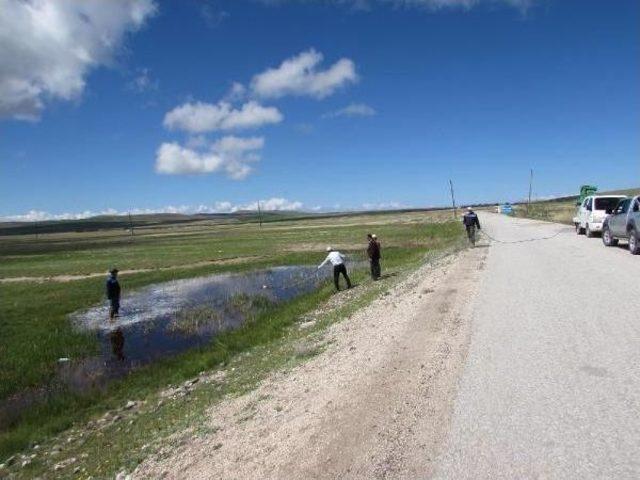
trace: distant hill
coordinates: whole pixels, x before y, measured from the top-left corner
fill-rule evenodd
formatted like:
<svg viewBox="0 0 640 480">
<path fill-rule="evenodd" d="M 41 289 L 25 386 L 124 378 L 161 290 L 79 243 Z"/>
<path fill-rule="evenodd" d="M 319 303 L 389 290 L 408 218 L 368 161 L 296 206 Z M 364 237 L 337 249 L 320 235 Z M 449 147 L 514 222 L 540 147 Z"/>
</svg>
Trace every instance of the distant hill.
<svg viewBox="0 0 640 480">
<path fill-rule="evenodd" d="M 392 210 L 382 210 L 339 212 L 325 212 L 321 213 L 292 211 L 265 211 L 260 215 L 255 211 L 239 211 L 232 213 L 195 214 L 190 215 L 180 214 L 150 214 L 132 215 L 131 222 L 135 228 L 150 228 L 174 225 L 196 224 L 202 222 L 222 225 L 226 224 L 267 223 L 290 220 L 299 220 L 366 215 L 370 214 L 401 213 L 420 211 L 430 211 L 447 209 L 450 207 L 434 207 L 430 208 L 412 208 Z M 84 219 L 70 220 L 56 220 L 33 222 L 0 222 L 0 236 L 44 234 L 56 233 L 85 232 L 120 229 L 125 230 L 130 228 L 129 216 L 113 216 L 103 215 Z"/>
<path fill-rule="evenodd" d="M 103 230 L 128 229 L 133 224 L 134 228 L 146 227 L 163 226 L 174 224 L 181 224 L 204 221 L 212 221 L 218 224 L 260 222 L 258 212 L 242 212 L 211 214 L 195 214 L 191 215 L 177 214 L 144 214 L 131 216 L 131 224 L 128 216 L 102 215 L 84 219 L 66 220 L 52 220 L 33 222 L 0 222 L 0 235 L 16 235 L 42 233 L 86 232 Z M 262 212 L 262 221 L 266 222 L 298 217 L 304 214 L 297 212 Z"/>
</svg>

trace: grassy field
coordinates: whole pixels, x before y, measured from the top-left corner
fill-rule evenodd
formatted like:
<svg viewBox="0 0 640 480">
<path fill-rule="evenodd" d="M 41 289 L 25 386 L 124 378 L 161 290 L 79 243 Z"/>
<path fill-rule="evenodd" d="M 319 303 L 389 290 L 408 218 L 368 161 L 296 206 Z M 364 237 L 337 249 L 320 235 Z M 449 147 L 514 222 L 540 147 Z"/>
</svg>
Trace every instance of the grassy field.
<svg viewBox="0 0 640 480">
<path fill-rule="evenodd" d="M 576 202 L 578 197 L 572 197 L 559 200 L 541 201 L 533 202 L 527 212 L 527 206 L 523 204 L 517 205 L 515 209 L 516 216 L 573 225 L 573 218 L 576 213 Z M 634 196 L 640 194 L 640 188 L 634 189 L 620 190 L 605 192 L 599 192 L 599 194 L 606 195 L 621 195 Z"/>
<path fill-rule="evenodd" d="M 0 237 L 0 278 L 35 277 L 0 284 L 0 332 L 0 403 L 14 395 L 44 385 L 53 374 L 59 357 L 80 358 L 94 354 L 98 348 L 95 336 L 73 330 L 68 320 L 68 313 L 96 304 L 103 298 L 103 273 L 111 266 L 133 271 L 121 277 L 122 288 L 129 290 L 162 281 L 220 272 L 240 271 L 285 264 L 316 264 L 323 259 L 325 245 L 332 245 L 356 259 L 364 257 L 366 232 L 376 232 L 383 245 L 383 267 L 388 271 L 399 271 L 417 265 L 427 253 L 438 252 L 459 244 L 461 229 L 457 222 L 451 222 L 451 212 L 406 212 L 353 215 L 329 218 L 283 219 L 266 223 L 261 228 L 255 223 L 216 222 L 210 219 L 140 227 L 132 239 L 123 229 L 83 232 L 57 232 L 35 235 L 14 234 Z M 0 428 L 0 459 L 119 405 L 127 399 L 144 397 L 171 383 L 176 383 L 235 359 L 239 353 L 279 342 L 295 319 L 331 298 L 332 289 L 328 286 L 286 304 L 268 308 L 253 324 L 217 337 L 210 347 L 193 350 L 140 369 L 122 380 L 115 381 L 105 390 L 76 394 L 62 391 L 29 409 L 16 421 Z M 40 280 L 43 276 L 97 274 L 101 276 L 71 281 Z M 363 299 L 371 286 L 363 272 L 354 278 L 363 288 Z"/>
</svg>

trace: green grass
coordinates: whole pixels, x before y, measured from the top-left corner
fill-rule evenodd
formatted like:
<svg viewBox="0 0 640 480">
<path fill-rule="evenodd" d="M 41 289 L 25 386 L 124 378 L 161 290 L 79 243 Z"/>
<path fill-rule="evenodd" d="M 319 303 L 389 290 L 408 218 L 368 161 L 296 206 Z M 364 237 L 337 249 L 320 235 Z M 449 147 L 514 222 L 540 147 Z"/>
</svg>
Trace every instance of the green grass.
<svg viewBox="0 0 640 480">
<path fill-rule="evenodd" d="M 132 471 L 147 455 L 167 453 L 180 444 L 183 438 L 210 433 L 212 427 L 206 426 L 205 419 L 206 411 L 222 399 L 248 391 L 275 369 L 290 369 L 324 350 L 323 331 L 328 325 L 346 318 L 371 301 L 404 276 L 400 275 L 378 282 L 365 282 L 365 273 L 355 274 L 355 280 L 362 285 L 350 301 L 319 315 L 315 328 L 308 330 L 291 328 L 299 318 L 330 297 L 333 291 L 327 287 L 282 306 L 276 311 L 266 313 L 254 327 L 231 332 L 220 339 L 212 349 L 190 352 L 174 359 L 181 366 L 179 371 L 171 362 L 151 368 L 162 385 L 178 384 L 204 370 L 221 368 L 218 362 L 222 361 L 227 375 L 225 383 L 202 385 L 186 397 L 158 404 L 159 397 L 154 388 L 146 388 L 133 378 L 115 386 L 108 404 L 96 405 L 92 411 L 96 413 L 108 408 L 121 407 L 127 399 L 145 400 L 145 405 L 138 414 L 131 416 L 133 423 L 127 419 L 102 430 L 80 426 L 78 422 L 59 439 L 54 438 L 43 445 L 41 450 L 50 449 L 53 444 L 62 445 L 63 452 L 54 458 L 39 456 L 28 468 L 15 470 L 20 479 L 50 474 L 53 463 L 72 457 L 80 460 L 56 474 L 56 478 L 74 478 L 73 467 L 80 466 L 83 477 L 112 478 L 120 470 Z M 385 265 L 388 271 L 401 274 L 420 264 L 424 256 L 413 250 Z M 244 418 L 251 418 L 253 412 L 249 409 Z M 69 437 L 73 439 L 69 444 L 63 441 Z M 149 385 L 153 387 L 155 380 L 149 379 Z M 461 243 L 453 241 L 456 248 Z"/>
<path fill-rule="evenodd" d="M 564 199 L 532 202 L 528 210 L 526 204 L 520 204 L 515 207 L 515 215 L 519 217 L 528 218 L 573 225 L 573 219 L 576 213 L 577 208 L 576 203 L 578 197 L 572 197 Z M 640 194 L 640 189 L 628 189 L 624 190 L 620 190 L 604 192 L 599 192 L 596 194 L 605 195 L 621 195 L 634 196 Z"/>
<path fill-rule="evenodd" d="M 372 230 L 382 239 L 385 269 L 395 269 L 417 264 L 427 251 L 440 251 L 457 242 L 462 228 L 456 223 L 429 223 L 433 218 L 423 214 L 401 217 L 367 215 L 360 219 L 338 220 L 329 226 L 310 222 L 289 222 L 251 231 L 246 227 L 225 232 L 225 249 L 260 258 L 236 265 L 208 265 L 195 268 L 147 272 L 122 277 L 123 287 L 128 290 L 163 281 L 225 271 L 237 271 L 282 264 L 318 263 L 324 256 L 318 246 L 330 243 L 357 256 L 363 254 L 365 233 Z M 114 382 L 106 389 L 80 395 L 62 392 L 25 412 L 18 422 L 0 430 L 0 459 L 64 430 L 105 410 L 120 405 L 129 398 L 142 398 L 170 383 L 177 383 L 231 360 L 241 352 L 278 342 L 295 320 L 327 299 L 333 293 L 329 285 L 284 305 L 268 306 L 254 323 L 217 337 L 210 347 L 192 350 L 138 370 L 122 380 Z M 104 279 L 97 278 L 63 283 L 12 283 L 0 285 L 0 332 L 0 402 L 9 396 L 44 384 L 51 378 L 59 357 L 81 358 L 95 353 L 98 347 L 94 336 L 74 331 L 66 318 L 70 312 L 92 305 L 101 300 Z M 219 246 L 219 229 L 214 229 L 206 235 L 200 233 L 179 238 L 173 233 L 145 238 L 141 245 L 108 247 L 122 255 L 132 255 L 132 263 L 156 266 L 188 260 L 200 261 Z M 50 272 L 65 265 L 65 259 L 70 258 L 85 271 L 91 271 L 107 259 L 102 246 L 77 251 L 71 246 L 69 250 L 48 253 L 40 247 L 15 259 L 11 268 L 17 276 L 39 272 Z M 167 241 L 176 243 L 176 249 L 164 251 Z M 364 281 L 364 274 L 357 274 L 355 280 Z M 213 238 L 213 247 L 202 239 Z M 103 259 L 97 260 L 89 252 Z"/>
</svg>

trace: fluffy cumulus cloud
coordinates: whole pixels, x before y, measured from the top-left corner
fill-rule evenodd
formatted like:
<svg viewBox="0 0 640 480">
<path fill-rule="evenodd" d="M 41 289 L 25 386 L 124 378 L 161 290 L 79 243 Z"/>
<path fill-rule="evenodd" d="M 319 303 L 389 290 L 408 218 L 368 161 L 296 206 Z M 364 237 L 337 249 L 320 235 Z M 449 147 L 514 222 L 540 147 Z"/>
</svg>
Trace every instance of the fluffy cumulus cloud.
<svg viewBox="0 0 640 480">
<path fill-rule="evenodd" d="M 400 209 L 409 208 L 409 206 L 398 202 L 393 201 L 391 202 L 369 203 L 364 203 L 357 209 L 362 210 L 396 210 Z"/>
<path fill-rule="evenodd" d="M 92 0 L 0 0 L 0 117 L 36 121 L 48 100 L 71 100 L 79 98 L 84 90 L 88 71 L 98 66 L 108 64 L 121 45 L 127 33 L 139 29 L 156 10 L 154 0 L 122 0 L 114 1 Z"/>
<path fill-rule="evenodd" d="M 276 98 L 288 95 L 308 96 L 320 99 L 329 96 L 339 88 L 351 83 L 355 83 L 358 79 L 354 62 L 346 58 L 342 58 L 326 69 L 322 70 L 318 67 L 323 60 L 323 55 L 315 50 L 311 49 L 285 60 L 276 68 L 271 68 L 253 77 L 251 84 L 251 91 L 257 96 L 267 98 Z"/>
<path fill-rule="evenodd" d="M 152 214 L 199 214 L 234 213 L 242 211 L 257 211 L 259 204 L 261 211 L 298 211 L 303 209 L 303 202 L 274 197 L 267 199 L 245 203 L 234 203 L 227 201 L 217 201 L 210 205 L 203 204 L 195 206 L 182 205 L 157 208 L 136 208 L 129 211 L 120 211 L 113 209 L 108 209 L 101 211 L 87 211 L 76 213 L 62 213 L 56 214 L 43 211 L 32 210 L 24 214 L 12 215 L 0 217 L 0 221 L 27 222 L 62 220 L 74 220 L 106 215 L 113 216 L 137 215 Z"/>
<path fill-rule="evenodd" d="M 336 111 L 330 112 L 324 115 L 325 118 L 346 117 L 369 116 L 373 116 L 377 113 L 375 109 L 368 105 L 361 103 L 352 103 L 345 107 Z"/>
<path fill-rule="evenodd" d="M 253 211 L 258 210 L 258 206 L 262 211 L 297 211 L 303 209 L 303 203 L 298 201 L 293 201 L 283 198 L 269 198 L 271 199 L 257 201 L 241 206 L 238 210 L 246 210 Z"/>
<path fill-rule="evenodd" d="M 264 146 L 264 137 L 245 137 L 225 136 L 212 143 L 201 137 L 196 137 L 196 142 L 191 142 L 188 146 L 183 146 L 176 142 L 164 143 L 157 149 L 155 169 L 158 173 L 171 175 L 190 174 L 226 173 L 231 179 L 242 180 L 253 171 L 251 164 L 260 161 L 260 152 Z"/>
<path fill-rule="evenodd" d="M 168 112 L 164 118 L 164 126 L 171 130 L 182 130 L 193 134 L 223 130 L 236 130 L 259 127 L 264 125 L 282 122 L 283 116 L 277 108 L 263 106 L 255 101 L 249 101 L 239 108 L 235 108 L 228 101 L 222 101 L 216 104 L 200 102 L 190 102 L 179 106 Z"/>
<path fill-rule="evenodd" d="M 200 152 L 196 150 L 182 146 L 175 142 L 171 142 L 162 144 L 157 151 L 156 156 L 156 172 L 163 174 L 198 174 L 211 173 L 219 170 L 223 162 L 221 157 L 212 152 Z"/>
</svg>

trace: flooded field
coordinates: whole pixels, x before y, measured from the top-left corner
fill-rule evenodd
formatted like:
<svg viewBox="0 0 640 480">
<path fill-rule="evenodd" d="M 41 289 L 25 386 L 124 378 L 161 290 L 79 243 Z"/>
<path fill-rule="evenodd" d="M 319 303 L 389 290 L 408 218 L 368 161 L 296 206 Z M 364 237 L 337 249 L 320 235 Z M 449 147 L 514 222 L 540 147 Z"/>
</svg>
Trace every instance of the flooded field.
<svg viewBox="0 0 640 480">
<path fill-rule="evenodd" d="M 238 327 L 253 320 L 262 311 L 272 305 L 289 300 L 318 288 L 322 282 L 328 279 L 329 269 L 318 270 L 311 266 L 287 266 L 237 274 L 220 274 L 154 284 L 131 292 L 126 292 L 126 280 L 121 301 L 120 316 L 113 321 L 109 319 L 107 302 L 69 315 L 75 328 L 94 332 L 100 343 L 100 355 L 82 359 L 62 358 L 58 360 L 56 377 L 51 385 L 9 399 L 0 406 L 0 425 L 7 422 L 26 407 L 43 399 L 61 389 L 69 388 L 73 391 L 82 392 L 106 386 L 110 380 L 123 376 L 135 368 L 189 349 L 205 346 L 220 332 Z"/>
<path fill-rule="evenodd" d="M 95 331 L 103 349 L 97 367 L 95 362 L 87 367 L 72 361 L 63 361 L 60 368 L 68 374 L 67 380 L 72 387 L 86 388 L 88 383 L 95 383 L 101 377 L 111 377 L 118 376 L 130 369 L 188 349 L 208 344 L 217 333 L 226 330 L 236 328 L 249 321 L 270 305 L 288 300 L 317 288 L 322 281 L 327 279 L 327 271 L 318 272 L 315 267 L 287 266 L 246 273 L 215 275 L 175 281 L 152 285 L 130 293 L 125 292 L 121 300 L 120 317 L 110 322 L 107 303 L 70 315 L 76 328 Z"/>
</svg>

